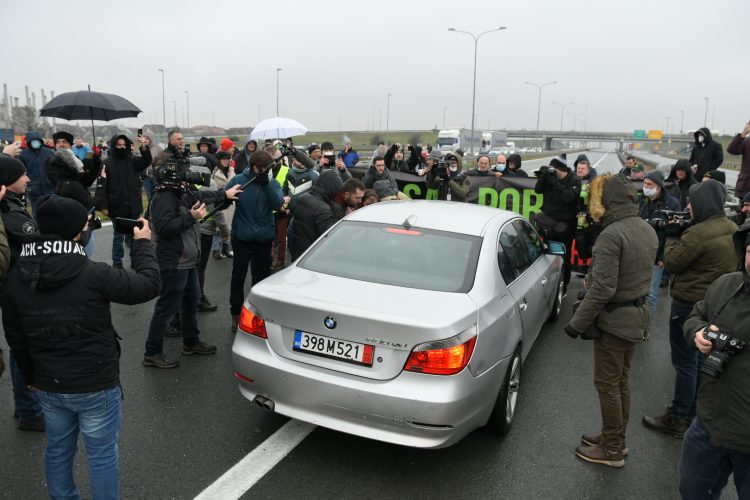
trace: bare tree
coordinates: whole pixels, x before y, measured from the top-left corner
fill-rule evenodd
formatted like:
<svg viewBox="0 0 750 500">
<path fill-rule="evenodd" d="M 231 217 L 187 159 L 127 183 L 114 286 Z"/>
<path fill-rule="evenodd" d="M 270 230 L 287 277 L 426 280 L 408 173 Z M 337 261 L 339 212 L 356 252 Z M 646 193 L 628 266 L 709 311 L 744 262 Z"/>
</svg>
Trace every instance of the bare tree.
<svg viewBox="0 0 750 500">
<path fill-rule="evenodd" d="M 47 124 L 40 120 L 39 113 L 36 109 L 30 106 L 21 106 L 19 107 L 14 107 L 12 113 L 12 126 L 15 132 L 22 134 L 34 130 L 39 131 L 43 136 L 47 136 L 51 132 L 51 128 Z"/>
</svg>

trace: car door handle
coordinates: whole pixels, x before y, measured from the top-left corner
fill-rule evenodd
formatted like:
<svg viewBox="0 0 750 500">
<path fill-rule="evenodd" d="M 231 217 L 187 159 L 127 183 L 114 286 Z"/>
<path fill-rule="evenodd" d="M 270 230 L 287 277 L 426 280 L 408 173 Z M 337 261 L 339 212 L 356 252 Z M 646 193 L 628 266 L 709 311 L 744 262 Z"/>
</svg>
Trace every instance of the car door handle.
<svg viewBox="0 0 750 500">
<path fill-rule="evenodd" d="M 524 311 L 526 310 L 528 306 L 526 301 L 524 298 L 524 302 L 519 305 L 519 309 L 522 311 Z"/>
<path fill-rule="evenodd" d="M 545 276 L 541 281 L 541 286 L 543 287 L 547 284 L 548 280 Z"/>
</svg>

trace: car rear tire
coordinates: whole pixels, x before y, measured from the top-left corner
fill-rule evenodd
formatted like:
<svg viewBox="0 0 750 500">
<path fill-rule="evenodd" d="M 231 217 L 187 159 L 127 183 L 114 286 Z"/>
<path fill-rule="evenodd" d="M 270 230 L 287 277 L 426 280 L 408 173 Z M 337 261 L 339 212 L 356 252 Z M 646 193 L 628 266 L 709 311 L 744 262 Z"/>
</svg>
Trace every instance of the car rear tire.
<svg viewBox="0 0 750 500">
<path fill-rule="evenodd" d="M 558 283 L 552 310 L 548 319 L 549 322 L 555 322 L 559 317 L 561 312 L 562 304 L 564 296 L 564 284 L 562 278 L 561 278 Z"/>
<path fill-rule="evenodd" d="M 521 352 L 519 346 L 512 356 L 499 393 L 494 406 L 493 411 L 487 423 L 487 428 L 501 435 L 507 435 L 510 430 L 515 419 L 519 394 L 521 377 Z"/>
</svg>

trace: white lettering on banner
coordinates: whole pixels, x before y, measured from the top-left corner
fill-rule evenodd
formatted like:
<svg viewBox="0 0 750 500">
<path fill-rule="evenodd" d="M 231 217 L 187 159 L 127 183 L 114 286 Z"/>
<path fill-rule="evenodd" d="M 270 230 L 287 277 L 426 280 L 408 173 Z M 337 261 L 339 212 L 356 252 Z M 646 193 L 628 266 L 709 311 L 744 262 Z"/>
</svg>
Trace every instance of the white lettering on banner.
<svg viewBox="0 0 750 500">
<path fill-rule="evenodd" d="M 86 256 L 85 250 L 83 246 L 76 242 L 70 241 L 56 240 L 54 241 L 46 241 L 39 243 L 26 243 L 22 245 L 20 257 L 27 257 L 36 256 L 38 252 L 44 255 L 55 254 L 59 255 L 72 254 L 76 254 Z"/>
</svg>

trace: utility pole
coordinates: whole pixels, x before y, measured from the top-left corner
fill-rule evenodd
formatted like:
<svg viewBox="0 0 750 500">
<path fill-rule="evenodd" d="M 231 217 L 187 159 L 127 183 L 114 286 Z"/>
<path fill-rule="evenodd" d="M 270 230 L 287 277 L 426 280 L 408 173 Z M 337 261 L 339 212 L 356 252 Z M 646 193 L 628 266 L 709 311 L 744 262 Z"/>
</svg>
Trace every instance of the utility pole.
<svg viewBox="0 0 750 500">
<path fill-rule="evenodd" d="M 189 91 L 185 89 L 186 99 L 187 119 L 187 125 L 186 123 L 188 130 L 190 127 L 190 117 L 189 98 Z"/>
<path fill-rule="evenodd" d="M 165 70 L 160 68 L 157 71 L 161 72 L 162 82 L 162 90 L 163 112 L 163 125 L 166 131 L 166 104 L 165 97 Z"/>
</svg>

